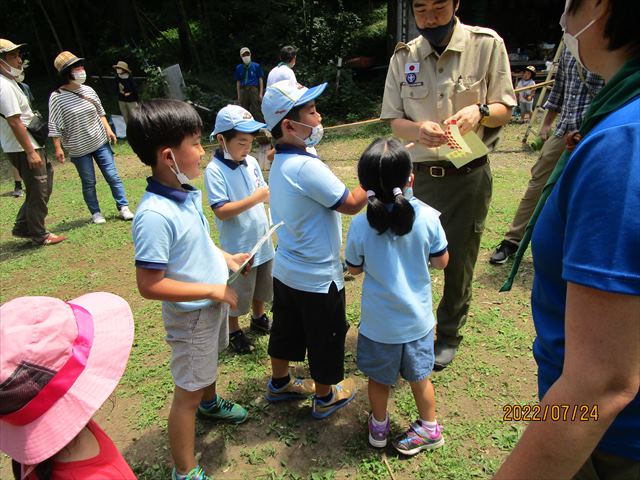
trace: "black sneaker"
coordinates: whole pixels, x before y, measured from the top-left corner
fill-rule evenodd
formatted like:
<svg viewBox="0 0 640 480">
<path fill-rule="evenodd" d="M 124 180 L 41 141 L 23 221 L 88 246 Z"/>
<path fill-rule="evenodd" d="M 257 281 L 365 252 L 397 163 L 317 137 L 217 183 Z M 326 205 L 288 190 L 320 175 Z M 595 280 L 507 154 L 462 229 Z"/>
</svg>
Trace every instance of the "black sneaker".
<svg viewBox="0 0 640 480">
<path fill-rule="evenodd" d="M 518 245 L 512 242 L 505 240 L 503 240 L 490 258 L 489 262 L 494 265 L 501 265 L 507 262 L 508 259 L 515 254 L 518 249 Z"/>
<path fill-rule="evenodd" d="M 244 333 L 241 329 L 229 334 L 229 342 L 230 346 L 236 353 L 243 354 L 247 354 L 253 352 L 254 346 L 248 337 Z"/>
<path fill-rule="evenodd" d="M 251 318 L 251 329 L 263 333 L 269 333 L 271 328 L 271 323 L 265 313 L 261 317 L 257 318 Z"/>
</svg>

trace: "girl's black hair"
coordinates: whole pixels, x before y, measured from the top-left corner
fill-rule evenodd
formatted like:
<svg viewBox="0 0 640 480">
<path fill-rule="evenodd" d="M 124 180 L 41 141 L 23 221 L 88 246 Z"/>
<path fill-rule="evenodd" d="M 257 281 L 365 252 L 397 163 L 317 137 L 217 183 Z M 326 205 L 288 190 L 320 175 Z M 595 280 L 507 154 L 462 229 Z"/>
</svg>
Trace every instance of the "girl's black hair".
<svg viewBox="0 0 640 480">
<path fill-rule="evenodd" d="M 416 215 L 412 206 L 402 193 L 394 195 L 394 189 L 402 189 L 407 183 L 411 174 L 412 168 L 411 160 L 408 152 L 398 140 L 391 138 L 378 138 L 371 143 L 363 153 L 358 163 L 358 174 L 359 182 L 366 191 L 372 191 L 375 195 L 369 196 L 366 216 L 370 226 L 381 234 L 389 229 L 395 234 L 401 236 L 410 232 Z M 392 204 L 391 209 L 388 208 L 388 204 Z"/>
<path fill-rule="evenodd" d="M 53 457 L 51 457 L 38 464 L 35 468 L 33 472 L 38 480 L 50 480 L 53 473 Z M 21 464 L 18 462 L 12 459 L 12 472 L 15 480 L 21 480 Z"/>
<path fill-rule="evenodd" d="M 200 134 L 202 130 L 202 120 L 193 107 L 182 101 L 170 99 L 153 99 L 142 103 L 133 111 L 126 130 L 128 143 L 144 164 L 154 167 L 157 162 L 157 153 L 160 148 L 167 147 L 178 147 L 188 135 Z"/>
</svg>

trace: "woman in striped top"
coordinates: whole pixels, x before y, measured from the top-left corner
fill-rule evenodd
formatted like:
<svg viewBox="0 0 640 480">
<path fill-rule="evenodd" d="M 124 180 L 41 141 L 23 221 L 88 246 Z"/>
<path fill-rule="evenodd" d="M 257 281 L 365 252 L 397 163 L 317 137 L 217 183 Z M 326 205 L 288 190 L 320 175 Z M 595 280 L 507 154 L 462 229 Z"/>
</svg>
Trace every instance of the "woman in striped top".
<svg viewBox="0 0 640 480">
<path fill-rule="evenodd" d="M 94 166 L 95 161 L 109 185 L 120 216 L 124 220 L 130 220 L 134 217 L 128 206 L 124 188 L 117 171 L 110 143 L 116 143 L 116 138 L 107 121 L 105 112 L 99 98 L 93 89 L 83 84 L 86 78 L 83 60 L 68 52 L 62 52 L 55 58 L 54 65 L 65 83 L 51 94 L 49 101 L 49 135 L 53 140 L 56 151 L 56 156 L 59 161 L 64 161 L 64 152 L 61 145 L 63 143 L 80 176 L 84 199 L 91 214 L 92 221 L 97 224 L 105 223 L 105 218 L 101 212 L 96 192 L 96 180 Z"/>
</svg>

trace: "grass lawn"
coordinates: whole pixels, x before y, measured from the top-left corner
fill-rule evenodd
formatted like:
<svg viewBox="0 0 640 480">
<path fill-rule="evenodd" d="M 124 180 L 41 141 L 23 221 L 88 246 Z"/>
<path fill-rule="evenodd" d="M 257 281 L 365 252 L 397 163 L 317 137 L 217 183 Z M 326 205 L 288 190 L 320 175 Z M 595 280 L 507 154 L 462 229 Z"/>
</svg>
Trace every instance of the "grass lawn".
<svg viewBox="0 0 640 480">
<path fill-rule="evenodd" d="M 346 371 L 363 387 L 352 404 L 326 421 L 315 421 L 310 416 L 310 401 L 286 405 L 268 405 L 262 396 L 269 373 L 266 336 L 255 337 L 256 352 L 242 357 L 225 352 L 220 359 L 218 389 L 221 394 L 248 407 L 251 419 L 241 426 L 197 423 L 197 450 L 202 465 L 217 479 L 389 479 L 391 470 L 396 479 L 466 479 L 490 477 L 515 444 L 525 425 L 503 421 L 503 405 L 536 402 L 536 370 L 530 349 L 534 336 L 529 301 L 532 273 L 530 256 L 526 257 L 511 294 L 497 293 L 509 269 L 488 265 L 488 258 L 508 226 L 526 185 L 535 154 L 522 152 L 520 142 L 525 126 L 508 125 L 498 152 L 491 155 L 494 180 L 494 194 L 475 275 L 474 296 L 469 320 L 462 332 L 465 338 L 453 365 L 432 377 L 436 390 L 438 418 L 444 427 L 445 447 L 410 458 L 401 458 L 390 448 L 383 452 L 368 447 L 366 380 L 355 368 L 355 344 L 360 308 L 361 277 L 346 282 L 350 329 L 347 340 Z M 136 290 L 130 224 L 119 220 L 107 184 L 98 173 L 98 194 L 107 224 L 92 225 L 82 197 L 79 178 L 72 164 L 55 165 L 54 193 L 49 204 L 48 229 L 69 239 L 59 245 L 41 248 L 10 236 L 13 221 L 22 201 L 5 195 L 14 187 L 6 158 L 2 158 L 0 171 L 0 302 L 22 295 L 49 295 L 68 300 L 90 291 L 110 291 L 127 299 L 135 315 L 136 335 L 128 367 L 115 393 L 95 417 L 111 436 L 141 479 L 169 479 L 171 464 L 165 424 L 173 388 L 168 366 L 170 352 L 164 340 L 160 303 L 143 299 Z M 350 188 L 357 184 L 355 164 L 361 153 L 375 136 L 386 133 L 385 126 L 375 125 L 358 130 L 329 132 L 318 150 L 321 156 Z M 116 146 L 116 160 L 133 211 L 144 193 L 148 170 L 125 144 Z M 391 394 L 392 433 L 402 431 L 418 414 L 408 385 L 401 381 Z M 433 274 L 435 302 L 439 298 L 443 282 L 441 271 Z M 11 478 L 8 459 L 4 455 L 0 461 L 0 479 Z M 343 215 L 344 236 L 352 218 Z M 212 211 L 206 209 L 217 242 Z M 299 365 L 295 371 L 305 377 L 306 365 Z M 211 153 L 209 148 L 201 168 L 205 168 Z M 193 182 L 202 189 L 202 177 Z M 240 324 L 248 327 L 247 317 Z"/>
</svg>

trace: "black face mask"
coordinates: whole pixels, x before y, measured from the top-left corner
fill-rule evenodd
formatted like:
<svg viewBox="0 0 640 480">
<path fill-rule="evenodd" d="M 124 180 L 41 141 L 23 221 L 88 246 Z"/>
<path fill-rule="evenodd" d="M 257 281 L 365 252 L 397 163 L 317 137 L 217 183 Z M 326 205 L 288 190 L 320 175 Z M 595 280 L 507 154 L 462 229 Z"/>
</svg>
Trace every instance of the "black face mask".
<svg viewBox="0 0 640 480">
<path fill-rule="evenodd" d="M 456 22 L 456 18 L 454 13 L 451 18 L 450 22 L 444 25 L 432 28 L 424 28 L 422 29 L 418 28 L 418 30 L 423 37 L 428 40 L 431 45 L 435 47 L 442 47 L 446 45 L 445 42 L 449 37 L 455 26 Z"/>
</svg>

